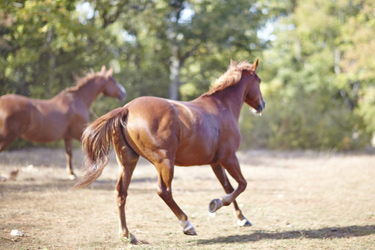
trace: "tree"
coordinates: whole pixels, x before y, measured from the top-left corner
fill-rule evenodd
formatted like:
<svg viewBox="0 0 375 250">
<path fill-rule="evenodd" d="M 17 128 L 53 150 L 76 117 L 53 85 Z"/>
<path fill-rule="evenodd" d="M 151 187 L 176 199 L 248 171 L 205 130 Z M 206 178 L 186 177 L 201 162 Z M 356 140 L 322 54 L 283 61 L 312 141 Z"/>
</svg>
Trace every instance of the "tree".
<svg viewBox="0 0 375 250">
<path fill-rule="evenodd" d="M 261 44 L 256 35 L 259 28 L 263 25 L 267 18 L 263 13 L 254 6 L 255 2 L 243 1 L 188 1 L 182 0 L 166 1 L 146 2 L 142 7 L 134 8 L 119 17 L 119 22 L 123 23 L 123 30 L 131 40 L 133 51 L 126 54 L 126 59 L 132 58 L 138 72 L 150 71 L 159 76 L 158 84 L 167 82 L 169 90 L 168 98 L 175 99 L 180 99 L 180 86 L 184 83 L 190 83 L 190 86 L 200 86 L 191 77 L 209 70 L 214 71 L 207 80 L 203 79 L 203 83 L 207 90 L 210 81 L 218 77 L 217 72 L 222 72 L 228 64 L 230 59 L 241 60 L 248 60 L 255 59 L 255 51 L 260 52 Z M 156 85 L 155 76 L 150 81 L 150 85 Z M 153 64 L 142 65 L 152 60 Z M 188 93 L 186 97 L 192 97 Z M 155 71 L 154 66 L 159 71 Z"/>
<path fill-rule="evenodd" d="M 358 126 L 369 134 L 374 134 L 375 130 L 375 62 L 373 59 L 375 56 L 375 11 L 375 2 L 368 0 L 357 0 L 350 3 L 350 7 L 352 15 L 346 17 L 345 23 L 342 28 L 342 38 L 340 46 L 341 58 L 340 65 L 342 76 L 337 81 L 342 87 L 354 100 L 355 108 L 354 112 L 363 119 L 363 123 Z"/>
<path fill-rule="evenodd" d="M 73 73 L 79 74 L 88 70 L 89 67 L 96 66 L 98 61 L 103 62 L 109 61 L 110 56 L 105 51 L 105 32 L 98 32 L 97 28 L 87 23 L 81 23 L 75 10 L 75 1 L 57 1 L 48 0 L 44 1 L 20 1 L 16 3 L 5 3 L 0 12 L 1 19 L 0 28 L 0 50 L 2 55 L 0 59 L 0 82 L 1 86 L 0 94 L 13 92 L 36 98 L 49 98 L 66 87 L 74 84 Z"/>
<path fill-rule="evenodd" d="M 262 142 L 262 146 L 274 148 L 286 148 L 349 149 L 361 147 L 369 142 L 368 134 L 363 131 L 363 119 L 356 114 L 360 94 L 359 80 L 351 79 L 343 68 L 344 60 L 349 39 L 344 35 L 348 29 L 349 20 L 356 17 L 364 10 L 360 5 L 345 1 L 339 1 L 333 2 L 321 0 L 300 1 L 291 10 L 289 14 L 278 22 L 277 39 L 265 53 L 267 60 L 265 71 L 269 72 L 264 79 L 267 83 L 265 97 L 270 99 L 267 106 L 267 111 L 261 120 L 249 119 L 242 123 L 245 136 L 248 140 L 255 140 L 257 133 L 267 137 Z M 249 129 L 263 128 L 254 135 L 248 133 Z"/>
</svg>

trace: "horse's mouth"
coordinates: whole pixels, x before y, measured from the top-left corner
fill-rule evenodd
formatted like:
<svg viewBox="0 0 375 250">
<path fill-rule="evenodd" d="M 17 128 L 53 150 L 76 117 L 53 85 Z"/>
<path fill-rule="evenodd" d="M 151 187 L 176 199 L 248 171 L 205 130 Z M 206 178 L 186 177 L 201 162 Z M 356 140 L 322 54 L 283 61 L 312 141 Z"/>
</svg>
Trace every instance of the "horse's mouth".
<svg viewBox="0 0 375 250">
<path fill-rule="evenodd" d="M 256 115 L 261 116 L 262 114 L 263 109 L 264 111 L 265 106 L 265 102 L 263 102 L 256 107 L 258 108 L 254 108 L 252 107 L 249 109 Z"/>
<path fill-rule="evenodd" d="M 257 116 L 262 116 L 262 110 L 258 110 L 251 107 L 249 108 L 252 113 Z"/>
</svg>

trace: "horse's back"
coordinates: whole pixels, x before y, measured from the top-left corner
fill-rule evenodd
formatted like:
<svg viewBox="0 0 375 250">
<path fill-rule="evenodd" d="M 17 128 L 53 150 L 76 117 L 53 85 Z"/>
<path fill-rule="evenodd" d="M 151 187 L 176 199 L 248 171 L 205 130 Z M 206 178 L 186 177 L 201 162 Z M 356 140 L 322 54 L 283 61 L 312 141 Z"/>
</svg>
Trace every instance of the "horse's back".
<svg viewBox="0 0 375 250">
<path fill-rule="evenodd" d="M 214 160 L 217 146 L 218 132 L 218 123 L 215 113 L 209 111 L 205 106 L 192 102 L 183 102 L 154 97 L 140 97 L 129 103 L 125 106 L 129 111 L 127 116 L 125 132 L 127 139 L 135 151 L 142 156 L 151 161 L 163 154 L 174 154 L 176 164 L 186 166 L 207 164 Z"/>
</svg>

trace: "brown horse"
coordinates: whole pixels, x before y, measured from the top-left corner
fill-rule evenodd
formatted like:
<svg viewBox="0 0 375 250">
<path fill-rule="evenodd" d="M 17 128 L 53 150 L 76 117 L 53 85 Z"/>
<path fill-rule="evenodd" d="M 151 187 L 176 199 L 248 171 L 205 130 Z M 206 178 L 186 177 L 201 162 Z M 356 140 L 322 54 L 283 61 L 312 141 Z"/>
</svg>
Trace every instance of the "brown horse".
<svg viewBox="0 0 375 250">
<path fill-rule="evenodd" d="M 91 105 L 100 93 L 107 96 L 118 98 L 122 101 L 126 99 L 126 90 L 112 77 L 113 69 L 107 71 L 103 65 L 101 72 L 91 72 L 85 77 L 79 80 L 76 86 L 64 90 L 50 100 L 43 100 L 33 99 L 18 95 L 12 94 L 5 95 L 0 97 L 0 152 L 13 142 L 18 137 L 34 142 L 45 143 L 54 141 L 64 139 L 65 145 L 67 165 L 67 170 L 71 178 L 75 178 L 72 166 L 72 139 L 81 140 L 82 133 L 89 121 L 89 109 Z"/>
<path fill-rule="evenodd" d="M 185 234 L 192 235 L 197 234 L 185 214 L 176 203 L 172 196 L 172 182 L 174 170 L 174 165 L 186 166 L 210 164 L 215 174 L 227 193 L 220 199 L 214 199 L 209 206 L 210 212 L 214 212 L 222 206 L 226 206 L 233 203 L 239 226 L 251 226 L 250 222 L 244 217 L 235 200 L 238 195 L 245 190 L 247 183 L 241 172 L 239 163 L 235 153 L 240 146 L 241 138 L 238 122 L 242 105 L 244 101 L 253 108 L 258 114 L 266 107 L 260 91 L 260 79 L 255 72 L 258 64 L 258 58 L 254 64 L 243 62 L 237 64 L 232 61 L 228 70 L 215 83 L 209 92 L 190 102 L 173 101 L 154 97 L 141 97 L 132 101 L 125 106 L 114 110 L 99 118 L 86 128 L 83 134 L 82 142 L 86 157 L 85 168 L 87 173 L 76 183 L 75 188 L 81 188 L 89 185 L 100 176 L 109 159 L 110 144 L 114 146 L 120 168 L 120 173 L 116 187 L 117 202 L 119 217 L 120 234 L 125 237 L 133 243 L 137 242 L 134 236 L 129 233 L 126 223 L 125 208 L 127 193 L 133 171 L 140 156 L 144 157 L 154 165 L 158 173 L 158 194 L 170 208 L 178 219 Z M 238 187 L 234 190 L 229 182 L 225 170 L 238 182 Z"/>
</svg>

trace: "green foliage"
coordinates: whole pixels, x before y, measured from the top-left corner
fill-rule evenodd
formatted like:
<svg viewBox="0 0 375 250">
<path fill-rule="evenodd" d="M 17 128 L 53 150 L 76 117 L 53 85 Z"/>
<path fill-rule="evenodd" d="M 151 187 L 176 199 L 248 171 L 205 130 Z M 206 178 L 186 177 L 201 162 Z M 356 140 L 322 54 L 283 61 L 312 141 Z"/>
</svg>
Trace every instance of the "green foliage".
<svg viewBox="0 0 375 250">
<path fill-rule="evenodd" d="M 260 57 L 259 75 L 262 79 L 262 89 L 267 105 L 262 117 L 254 117 L 244 108 L 240 121 L 244 147 L 264 147 L 277 149 L 304 148 L 345 150 L 358 148 L 368 145 L 375 130 L 375 63 L 374 59 L 375 23 L 375 4 L 372 0 L 334 1 L 319 0 L 305 1 L 283 0 L 238 1 L 182 0 L 139 1 L 89 0 L 47 0 L 43 1 L 31 0 L 9 1 L 0 1 L 0 95 L 15 93 L 36 98 L 51 98 L 60 91 L 74 84 L 73 74 L 83 76 L 91 67 L 98 71 L 102 65 L 114 67 L 114 77 L 127 89 L 129 101 L 139 96 L 149 95 L 186 100 L 191 100 L 207 91 L 211 83 L 225 71 L 231 59 L 254 61 L 255 57 Z M 92 105 L 92 119 L 122 105 L 117 100 L 101 97 Z M 266 30 L 267 26 L 276 27 L 272 37 L 260 38 L 259 31 Z"/>
<path fill-rule="evenodd" d="M 241 127 L 241 131 L 243 139 L 243 147 L 256 147 L 278 149 L 313 149 L 326 150 L 330 149 L 341 150 L 345 150 L 361 148 L 365 145 L 368 134 L 364 134 L 354 133 L 353 130 L 358 122 L 359 118 L 355 116 L 338 101 L 331 100 L 327 94 L 326 89 L 319 89 L 308 94 L 302 90 L 298 90 L 293 99 L 286 97 L 282 97 L 275 93 L 267 95 L 267 108 L 261 117 L 255 117 L 249 114 L 248 110 L 244 109 L 242 113 Z"/>
<path fill-rule="evenodd" d="M 4 17 L 0 27 L 1 31 L 0 48 L 2 55 L 0 61 L 0 84 L 6 87 L 0 89 L 0 95 L 12 92 L 36 98 L 50 98 L 66 87 L 74 85 L 73 73 L 79 74 L 98 64 L 94 61 L 107 62 L 110 57 L 105 54 L 104 38 L 106 33 L 102 31 L 101 36 L 97 36 L 97 28 L 88 24 L 84 25 L 79 21 L 74 1 L 54 1 L 25 1 L 15 4 L 11 3 L 7 4 L 7 8 L 0 10 L 0 16 Z"/>
<path fill-rule="evenodd" d="M 307 148 L 344 150 L 360 148 L 369 144 L 374 128 L 374 120 L 375 107 L 373 85 L 375 79 L 372 58 L 375 52 L 370 50 L 370 41 L 375 34 L 373 29 L 374 5 L 371 1 L 335 1 L 315 0 L 311 1 L 299 1 L 287 16 L 279 20 L 276 32 L 277 39 L 264 54 L 266 67 L 259 72 L 267 72 L 263 78 L 264 94 L 267 103 L 267 107 L 261 120 L 244 116 L 241 125 L 244 146 L 256 146 L 287 149 Z M 363 45 L 364 51 L 360 52 L 363 47 L 354 45 Z"/>
</svg>

